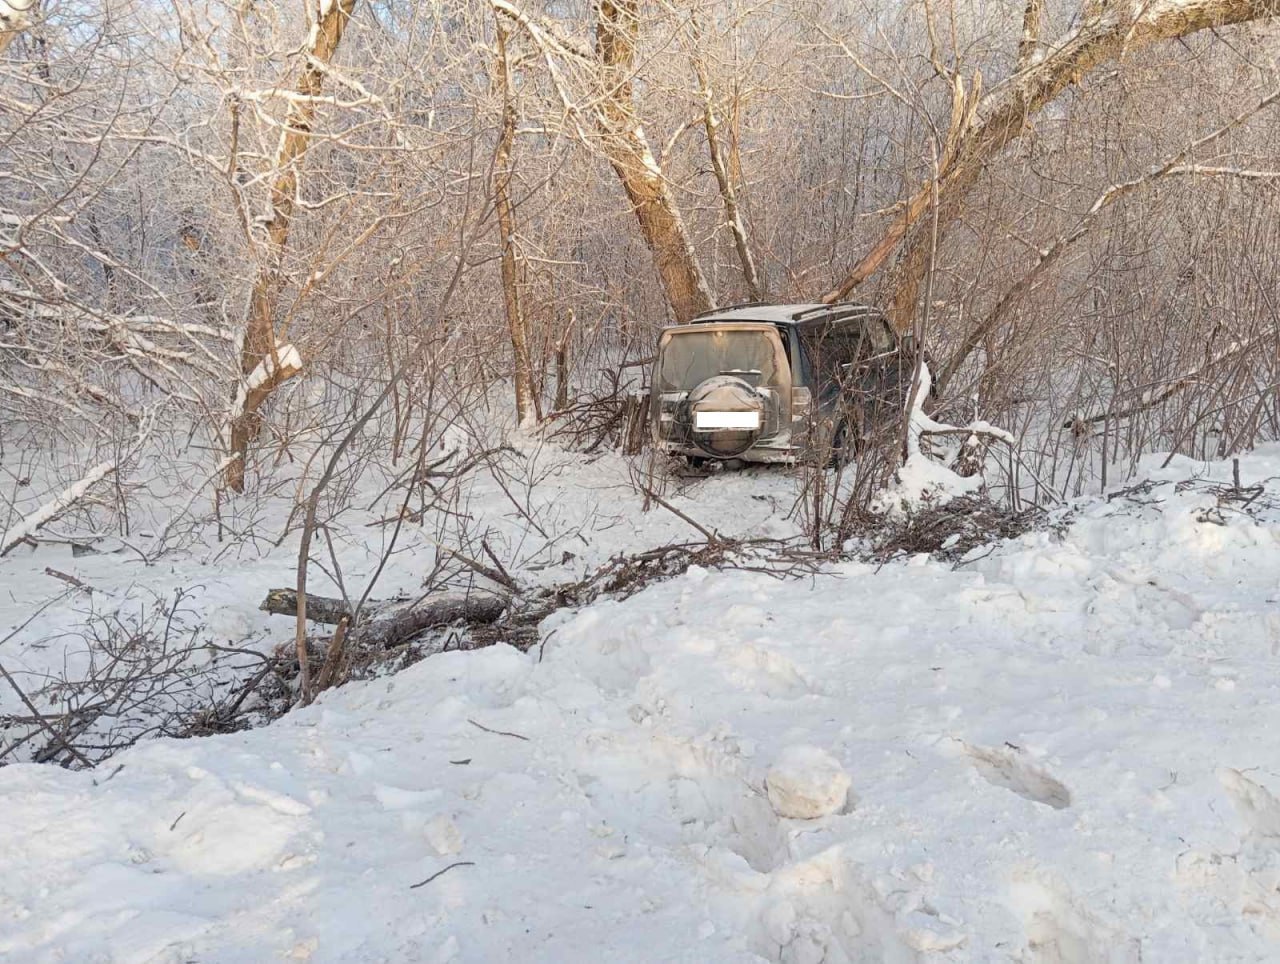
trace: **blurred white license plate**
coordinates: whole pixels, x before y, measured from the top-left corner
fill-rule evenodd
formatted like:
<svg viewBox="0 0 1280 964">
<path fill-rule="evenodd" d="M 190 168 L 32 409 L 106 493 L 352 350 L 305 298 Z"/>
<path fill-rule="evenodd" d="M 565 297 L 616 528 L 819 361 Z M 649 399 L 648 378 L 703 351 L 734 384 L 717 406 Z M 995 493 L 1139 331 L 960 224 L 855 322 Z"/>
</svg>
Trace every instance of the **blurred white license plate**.
<svg viewBox="0 0 1280 964">
<path fill-rule="evenodd" d="M 709 412 L 701 411 L 696 413 L 695 420 L 695 428 L 699 430 L 716 429 L 755 429 L 760 427 L 760 416 L 758 412 Z"/>
</svg>

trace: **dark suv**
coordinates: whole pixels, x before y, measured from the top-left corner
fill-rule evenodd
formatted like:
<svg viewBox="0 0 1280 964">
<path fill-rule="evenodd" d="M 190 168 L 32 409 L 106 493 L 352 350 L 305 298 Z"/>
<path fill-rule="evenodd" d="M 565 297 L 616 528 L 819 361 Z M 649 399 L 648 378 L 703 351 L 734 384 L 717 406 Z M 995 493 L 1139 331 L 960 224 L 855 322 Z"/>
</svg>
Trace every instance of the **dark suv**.
<svg viewBox="0 0 1280 964">
<path fill-rule="evenodd" d="M 658 450 L 696 460 L 736 458 L 754 462 L 790 462 L 818 457 L 841 461 L 855 452 L 872 433 L 900 414 L 915 371 L 915 352 L 909 338 L 900 337 L 880 312 L 866 305 L 848 303 L 832 305 L 740 305 L 708 312 L 685 324 L 665 328 L 660 335 L 652 382 L 652 427 Z"/>
</svg>

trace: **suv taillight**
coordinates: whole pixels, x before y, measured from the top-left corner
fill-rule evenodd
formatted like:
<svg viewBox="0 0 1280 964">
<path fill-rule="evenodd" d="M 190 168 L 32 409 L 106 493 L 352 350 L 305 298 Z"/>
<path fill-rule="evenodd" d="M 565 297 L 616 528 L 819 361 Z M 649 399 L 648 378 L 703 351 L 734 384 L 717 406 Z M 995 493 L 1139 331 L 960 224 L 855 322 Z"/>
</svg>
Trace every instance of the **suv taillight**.
<svg viewBox="0 0 1280 964">
<path fill-rule="evenodd" d="M 812 399 L 810 389 L 806 387 L 792 387 L 791 392 L 791 412 L 793 420 L 807 417 L 811 409 Z"/>
</svg>

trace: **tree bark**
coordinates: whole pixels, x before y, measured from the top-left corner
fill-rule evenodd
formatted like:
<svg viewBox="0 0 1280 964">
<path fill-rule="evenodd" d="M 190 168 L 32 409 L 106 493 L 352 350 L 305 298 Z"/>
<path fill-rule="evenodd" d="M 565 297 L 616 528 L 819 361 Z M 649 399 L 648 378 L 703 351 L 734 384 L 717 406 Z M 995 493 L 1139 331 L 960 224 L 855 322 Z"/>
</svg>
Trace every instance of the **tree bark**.
<svg viewBox="0 0 1280 964">
<path fill-rule="evenodd" d="M 296 85 L 297 98 L 290 98 L 283 132 L 274 162 L 275 179 L 271 188 L 271 216 L 265 225 L 267 251 L 251 291 L 241 347 L 241 378 L 229 418 L 229 453 L 233 457 L 223 478 L 227 487 L 239 493 L 244 490 L 245 462 L 250 445 L 262 428 L 261 408 L 274 390 L 302 369 L 298 351 L 278 339 L 273 318 L 284 282 L 283 261 L 297 199 L 300 169 L 314 127 L 316 98 L 320 95 L 325 69 L 334 57 L 357 0 L 321 0 L 316 22 L 302 48 L 306 61 Z"/>
<path fill-rule="evenodd" d="M 514 161 L 513 156 L 517 117 L 507 46 L 508 28 L 502 14 L 494 13 L 497 38 L 497 77 L 501 95 L 501 117 L 500 134 L 494 161 L 493 186 L 500 239 L 500 258 L 505 310 L 513 352 L 515 404 L 518 424 L 524 426 L 535 424 L 541 417 L 533 380 L 533 370 L 529 347 L 528 327 L 521 303 L 521 289 L 524 280 L 515 245 L 516 231 L 516 215 L 511 193 Z"/>
<path fill-rule="evenodd" d="M 632 83 L 639 26 L 637 0 L 599 0 L 595 46 L 606 91 L 597 113 L 603 150 L 619 178 L 636 215 L 642 235 L 654 258 L 655 265 L 675 319 L 682 323 L 713 307 L 713 301 L 678 207 L 637 116 Z"/>
</svg>

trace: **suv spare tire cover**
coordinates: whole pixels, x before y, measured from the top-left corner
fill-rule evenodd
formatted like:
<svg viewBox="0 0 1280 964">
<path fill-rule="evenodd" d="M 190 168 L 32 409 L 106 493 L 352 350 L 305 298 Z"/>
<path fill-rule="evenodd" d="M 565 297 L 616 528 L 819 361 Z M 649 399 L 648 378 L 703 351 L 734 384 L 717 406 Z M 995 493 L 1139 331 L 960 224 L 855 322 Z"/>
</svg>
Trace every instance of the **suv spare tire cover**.
<svg viewBox="0 0 1280 964">
<path fill-rule="evenodd" d="M 712 457 L 728 459 L 740 455 L 752 447 L 760 437 L 765 423 L 764 397 L 756 391 L 744 380 L 734 376 L 720 375 L 706 379 L 689 392 L 687 403 L 693 441 L 698 448 Z M 734 429 L 696 430 L 698 412 L 755 412 L 758 416 L 756 429 Z"/>
</svg>

